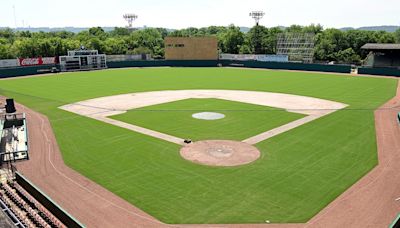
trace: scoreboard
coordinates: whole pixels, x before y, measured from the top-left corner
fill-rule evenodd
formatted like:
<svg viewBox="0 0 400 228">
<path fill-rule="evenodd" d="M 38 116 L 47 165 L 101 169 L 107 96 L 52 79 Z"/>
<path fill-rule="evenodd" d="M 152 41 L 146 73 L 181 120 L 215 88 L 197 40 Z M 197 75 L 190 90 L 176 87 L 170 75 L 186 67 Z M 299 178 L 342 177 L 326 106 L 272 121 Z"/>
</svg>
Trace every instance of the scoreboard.
<svg viewBox="0 0 400 228">
<path fill-rule="evenodd" d="M 106 61 L 106 55 L 102 54 L 98 54 L 98 50 L 77 50 L 73 51 L 68 51 L 68 55 L 66 56 L 60 56 L 59 59 L 61 71 L 72 71 L 91 70 L 102 69 L 107 68 Z"/>
</svg>

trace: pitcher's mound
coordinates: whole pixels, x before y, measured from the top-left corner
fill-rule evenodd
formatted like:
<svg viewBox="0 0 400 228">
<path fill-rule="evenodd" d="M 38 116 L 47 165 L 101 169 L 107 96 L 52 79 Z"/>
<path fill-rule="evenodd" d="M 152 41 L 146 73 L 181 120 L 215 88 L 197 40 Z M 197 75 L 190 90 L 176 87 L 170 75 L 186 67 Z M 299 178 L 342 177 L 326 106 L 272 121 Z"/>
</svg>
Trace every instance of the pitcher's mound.
<svg viewBox="0 0 400 228">
<path fill-rule="evenodd" d="M 201 141 L 190 144 L 183 147 L 180 152 L 181 156 L 187 160 L 200 164 L 212 166 L 237 166 L 247 164 L 252 162 L 258 159 L 261 155 L 259 150 L 255 147 L 249 144 L 241 142 L 234 141 L 220 140 L 210 140 L 206 141 Z"/>
</svg>

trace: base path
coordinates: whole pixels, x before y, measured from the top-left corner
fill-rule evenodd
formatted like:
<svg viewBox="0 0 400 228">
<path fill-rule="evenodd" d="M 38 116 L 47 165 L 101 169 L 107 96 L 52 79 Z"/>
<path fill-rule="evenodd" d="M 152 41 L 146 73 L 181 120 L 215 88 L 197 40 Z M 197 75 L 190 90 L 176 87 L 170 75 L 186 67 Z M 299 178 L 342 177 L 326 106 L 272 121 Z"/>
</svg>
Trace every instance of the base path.
<svg viewBox="0 0 400 228">
<path fill-rule="evenodd" d="M 379 110 L 375 112 L 378 149 L 379 165 L 372 171 L 335 200 L 308 222 L 304 224 L 292 224 L 212 225 L 171 225 L 163 224 L 105 189 L 64 165 L 60 152 L 49 122 L 46 117 L 17 104 L 18 110 L 27 114 L 30 144 L 30 161 L 20 163 L 16 166 L 20 171 L 68 212 L 88 227 L 265 227 L 269 228 L 278 227 L 357 227 L 387 227 L 395 218 L 400 209 L 400 202 L 394 200 L 400 197 L 400 128 L 396 120 L 396 115 L 400 110 L 400 86 L 397 96 L 382 107 L 387 108 L 396 107 L 398 108 Z"/>
<path fill-rule="evenodd" d="M 220 99 L 276 108 L 285 110 L 289 112 L 304 114 L 306 117 L 244 140 L 243 142 L 250 144 L 256 144 L 282 133 L 300 126 L 344 108 L 348 105 L 341 103 L 317 98 L 295 95 L 278 93 L 234 90 L 176 90 L 174 91 L 159 91 L 136 93 L 119 95 L 97 98 L 66 105 L 59 108 L 77 114 L 88 117 L 143 134 L 154 137 L 180 145 L 183 145 L 184 139 L 147 129 L 120 121 L 109 118 L 111 116 L 124 113 L 130 110 L 170 102 L 194 98 L 198 99 L 211 98 Z"/>
</svg>

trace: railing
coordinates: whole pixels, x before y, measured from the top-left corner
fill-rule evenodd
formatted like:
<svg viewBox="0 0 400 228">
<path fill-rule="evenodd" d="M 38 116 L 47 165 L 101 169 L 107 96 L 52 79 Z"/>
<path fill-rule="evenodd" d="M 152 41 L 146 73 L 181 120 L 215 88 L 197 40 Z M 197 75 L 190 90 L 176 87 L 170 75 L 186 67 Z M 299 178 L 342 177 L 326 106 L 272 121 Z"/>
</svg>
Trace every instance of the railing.
<svg viewBox="0 0 400 228">
<path fill-rule="evenodd" d="M 400 213 L 397 217 L 392 223 L 389 227 L 390 228 L 396 228 L 400 227 Z"/>
<path fill-rule="evenodd" d="M 400 112 L 399 112 L 397 117 L 398 119 L 399 125 L 400 123 Z"/>
</svg>

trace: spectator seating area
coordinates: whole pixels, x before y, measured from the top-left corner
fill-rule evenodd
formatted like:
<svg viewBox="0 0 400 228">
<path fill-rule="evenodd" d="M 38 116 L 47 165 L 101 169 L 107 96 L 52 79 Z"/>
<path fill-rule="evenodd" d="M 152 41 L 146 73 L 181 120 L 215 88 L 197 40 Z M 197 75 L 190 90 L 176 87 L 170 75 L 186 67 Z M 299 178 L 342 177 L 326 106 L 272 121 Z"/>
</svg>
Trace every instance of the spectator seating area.
<svg viewBox="0 0 400 228">
<path fill-rule="evenodd" d="M 0 183 L 0 204 L 2 204 L 3 210 L 13 220 L 14 224 L 18 227 L 33 227 L 54 228 L 52 227 L 62 228 L 66 227 L 53 215 L 43 206 L 31 196 L 20 186 L 15 182 L 11 182 L 7 181 L 7 182 Z"/>
</svg>

